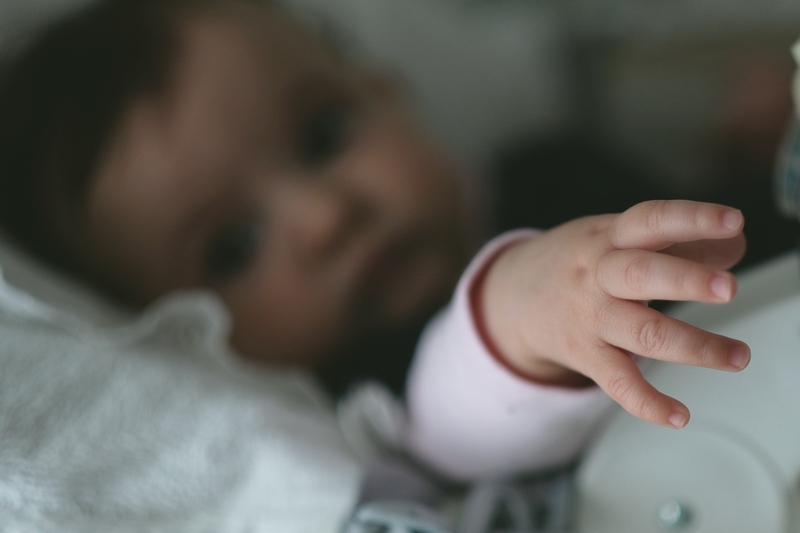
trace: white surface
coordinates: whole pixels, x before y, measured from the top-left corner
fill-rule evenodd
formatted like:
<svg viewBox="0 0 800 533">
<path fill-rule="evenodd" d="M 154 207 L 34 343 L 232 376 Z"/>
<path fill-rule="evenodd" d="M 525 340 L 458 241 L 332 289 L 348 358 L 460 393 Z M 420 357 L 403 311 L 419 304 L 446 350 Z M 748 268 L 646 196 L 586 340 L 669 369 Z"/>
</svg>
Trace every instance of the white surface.
<svg viewBox="0 0 800 533">
<path fill-rule="evenodd" d="M 691 512 L 684 531 L 703 532 L 786 533 L 789 520 L 789 507 L 786 492 L 771 463 L 754 450 L 727 434 L 702 425 L 692 425 L 684 430 L 680 440 L 674 442 L 655 426 L 642 428 L 612 451 L 603 455 L 604 461 L 596 460 L 583 471 L 582 486 L 593 489 L 586 492 L 582 501 L 580 530 L 594 533 L 629 532 L 645 533 L 662 531 L 656 520 L 659 507 L 672 501 L 687 505 Z"/>
<path fill-rule="evenodd" d="M 739 297 L 730 306 L 688 305 L 673 313 L 685 321 L 748 342 L 753 354 L 750 366 L 739 375 L 659 363 L 644 370 L 654 386 L 686 403 L 692 412 L 691 424 L 682 431 L 653 427 L 620 411 L 592 448 L 579 472 L 578 532 L 596 533 L 630 531 L 644 533 L 661 531 L 655 522 L 657 507 L 668 500 L 683 501 L 697 510 L 699 520 L 685 531 L 708 533 L 785 533 L 799 530 L 796 487 L 800 470 L 800 351 L 800 259 L 792 253 L 741 276 Z"/>
</svg>

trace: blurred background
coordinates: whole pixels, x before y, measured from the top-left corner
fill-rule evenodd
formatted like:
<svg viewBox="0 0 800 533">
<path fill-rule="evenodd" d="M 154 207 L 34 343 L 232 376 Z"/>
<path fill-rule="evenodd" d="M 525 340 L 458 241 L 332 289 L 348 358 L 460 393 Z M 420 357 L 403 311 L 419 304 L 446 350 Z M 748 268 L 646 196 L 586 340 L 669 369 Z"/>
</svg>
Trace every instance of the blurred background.
<svg viewBox="0 0 800 533">
<path fill-rule="evenodd" d="M 789 85 L 795 68 L 788 48 L 800 35 L 800 3 L 796 0 L 282 0 L 312 27 L 334 40 L 346 54 L 365 64 L 391 68 L 404 79 L 425 120 L 488 186 L 495 198 L 495 218 L 497 229 L 519 226 L 549 227 L 576 216 L 620 210 L 647 198 L 694 198 L 729 203 L 745 211 L 750 248 L 744 266 L 767 259 L 795 245 L 798 233 L 794 223 L 776 215 L 772 190 L 775 157 L 793 114 Z M 90 0 L 0 0 L 0 35 L 6 49 L 31 27 Z"/>
<path fill-rule="evenodd" d="M 482 176 L 490 179 L 498 199 L 496 218 L 500 228 L 524 225 L 548 227 L 580 215 L 622 210 L 636 201 L 655 197 L 700 199 L 729 203 L 745 211 L 750 249 L 742 267 L 767 259 L 796 245 L 798 233 L 795 223 L 776 215 L 772 187 L 776 154 L 793 115 L 790 86 L 795 66 L 788 48 L 800 35 L 800 2 L 792 0 L 381 0 L 294 0 L 290 3 L 322 31 L 332 34 L 348 52 L 362 60 L 395 68 L 407 81 L 429 124 Z"/>
</svg>

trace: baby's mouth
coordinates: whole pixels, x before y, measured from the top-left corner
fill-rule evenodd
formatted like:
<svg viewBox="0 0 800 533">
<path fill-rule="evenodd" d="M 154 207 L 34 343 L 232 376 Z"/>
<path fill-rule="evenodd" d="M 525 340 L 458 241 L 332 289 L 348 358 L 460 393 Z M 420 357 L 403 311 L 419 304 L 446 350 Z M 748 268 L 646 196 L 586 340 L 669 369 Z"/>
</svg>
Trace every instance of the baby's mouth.
<svg viewBox="0 0 800 533">
<path fill-rule="evenodd" d="M 403 262 L 408 260 L 408 256 L 413 248 L 408 237 L 391 236 L 376 241 L 366 246 L 357 274 L 356 284 L 373 293 L 380 293 L 393 283 L 397 276 Z"/>
<path fill-rule="evenodd" d="M 425 310 L 450 284 L 453 268 L 448 255 L 442 248 L 412 235 L 388 238 L 368 250 L 355 282 L 360 292 L 377 313 L 390 320 L 403 320 Z"/>
</svg>

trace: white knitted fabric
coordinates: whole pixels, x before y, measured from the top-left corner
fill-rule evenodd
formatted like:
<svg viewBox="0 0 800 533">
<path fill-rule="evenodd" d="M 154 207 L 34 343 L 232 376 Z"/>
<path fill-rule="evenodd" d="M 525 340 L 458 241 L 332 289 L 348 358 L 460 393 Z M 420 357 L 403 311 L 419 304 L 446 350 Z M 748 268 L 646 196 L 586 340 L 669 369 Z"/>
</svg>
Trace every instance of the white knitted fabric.
<svg viewBox="0 0 800 533">
<path fill-rule="evenodd" d="M 74 284 L 62 279 L 4 245 L 0 249 L 3 277 L 0 283 L 0 527 L 3 532 L 216 532 L 322 533 L 335 531 L 355 503 L 362 470 L 341 437 L 332 408 L 309 379 L 300 373 L 256 371 L 242 367 L 227 350 L 228 316 L 218 300 L 208 293 L 181 293 L 157 303 L 139 316 L 129 316 Z"/>
</svg>

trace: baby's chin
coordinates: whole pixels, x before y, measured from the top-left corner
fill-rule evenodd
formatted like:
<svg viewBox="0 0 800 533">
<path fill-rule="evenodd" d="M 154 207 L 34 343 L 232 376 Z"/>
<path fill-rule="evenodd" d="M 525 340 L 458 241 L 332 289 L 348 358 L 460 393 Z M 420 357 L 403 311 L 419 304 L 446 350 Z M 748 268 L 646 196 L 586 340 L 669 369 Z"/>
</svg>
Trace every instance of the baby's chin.
<svg viewBox="0 0 800 533">
<path fill-rule="evenodd" d="M 397 263 L 394 269 L 394 275 L 380 286 L 374 288 L 373 297 L 374 308 L 383 321 L 390 324 L 412 320 L 423 314 L 428 313 L 434 307 L 443 305 L 450 296 L 457 280 L 461 265 L 457 257 L 441 249 L 429 248 L 422 248 L 413 251 Z"/>
</svg>

